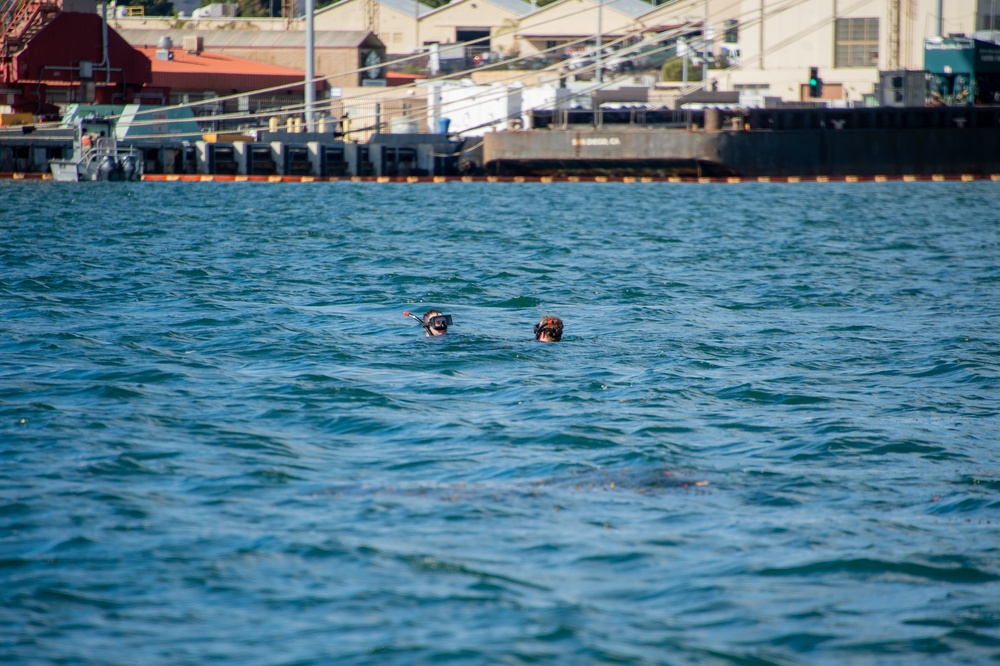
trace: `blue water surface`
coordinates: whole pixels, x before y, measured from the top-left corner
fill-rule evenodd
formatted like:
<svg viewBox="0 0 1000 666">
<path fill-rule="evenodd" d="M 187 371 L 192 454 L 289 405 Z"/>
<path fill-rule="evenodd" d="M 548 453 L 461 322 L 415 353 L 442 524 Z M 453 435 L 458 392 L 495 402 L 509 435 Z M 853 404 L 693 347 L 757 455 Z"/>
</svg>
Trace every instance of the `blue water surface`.
<svg viewBox="0 0 1000 666">
<path fill-rule="evenodd" d="M 0 182 L 0 662 L 24 664 L 996 664 L 1000 652 L 1000 183 L 602 184 L 147 183 L 84 184 Z M 428 339 L 404 311 L 451 312 L 456 323 L 446 337 Z M 543 315 L 559 315 L 567 327 L 559 344 L 534 343 L 531 328 Z"/>
</svg>

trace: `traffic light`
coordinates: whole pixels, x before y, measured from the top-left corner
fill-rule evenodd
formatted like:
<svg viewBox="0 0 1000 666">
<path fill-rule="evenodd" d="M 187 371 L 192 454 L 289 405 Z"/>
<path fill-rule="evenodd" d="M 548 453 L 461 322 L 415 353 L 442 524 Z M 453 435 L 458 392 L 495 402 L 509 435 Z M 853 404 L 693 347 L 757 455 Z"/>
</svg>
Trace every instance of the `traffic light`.
<svg viewBox="0 0 1000 666">
<path fill-rule="evenodd" d="M 808 81 L 809 87 L 809 96 L 812 98 L 817 98 L 822 96 L 822 81 L 818 75 L 818 67 L 811 67 Z"/>
</svg>

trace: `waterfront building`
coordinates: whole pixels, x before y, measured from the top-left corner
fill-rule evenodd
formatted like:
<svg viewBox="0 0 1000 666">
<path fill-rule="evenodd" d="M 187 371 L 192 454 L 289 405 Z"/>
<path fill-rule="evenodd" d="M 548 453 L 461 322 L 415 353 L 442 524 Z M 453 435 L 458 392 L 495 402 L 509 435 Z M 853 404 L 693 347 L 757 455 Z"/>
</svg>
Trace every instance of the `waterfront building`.
<svg viewBox="0 0 1000 666">
<path fill-rule="evenodd" d="M 221 96 L 242 95 L 229 103 L 228 109 L 221 102 L 198 106 L 199 116 L 214 113 L 241 111 L 254 113 L 277 107 L 301 104 L 304 98 L 304 71 L 235 57 L 221 53 L 204 51 L 200 37 L 188 37 L 184 47 L 166 43 L 158 47 L 144 46 L 137 49 L 149 58 L 152 68 L 152 85 L 170 90 L 168 98 L 163 99 L 161 103 L 178 104 L 217 98 Z M 322 80 L 315 84 L 317 98 L 322 98 L 326 85 Z M 259 95 L 253 92 L 279 86 L 288 86 L 279 90 Z"/>
<path fill-rule="evenodd" d="M 419 18 L 427 15 L 432 12 L 433 8 L 413 0 L 378 0 L 377 27 L 369 27 L 366 0 L 343 0 L 315 11 L 314 26 L 316 31 L 351 30 L 372 30 L 381 40 L 389 54 L 399 55 L 412 53 L 421 42 L 419 23 Z M 304 29 L 304 22 L 300 22 L 299 29 Z"/>
<path fill-rule="evenodd" d="M 437 59 L 445 63 L 456 62 L 454 69 L 467 69 L 483 63 L 483 58 L 489 59 L 489 54 L 501 51 L 507 43 L 500 33 L 511 30 L 534 11 L 534 6 L 523 0 L 455 0 L 424 15 L 420 23 L 421 42 L 427 48 L 437 45 Z"/>
<path fill-rule="evenodd" d="M 559 0 L 539 9 L 522 0 L 456 0 L 435 10 L 413 0 L 377 0 L 378 26 L 373 31 L 384 44 L 389 58 L 426 50 L 432 69 L 448 60 L 490 59 L 492 53 L 516 54 L 530 58 L 547 51 L 559 60 L 561 46 L 574 50 L 594 46 L 599 25 L 605 45 L 624 35 L 648 37 L 684 30 L 703 42 L 694 47 L 729 68 L 711 68 L 706 88 L 739 92 L 744 103 L 764 105 L 769 100 L 830 105 L 876 104 L 876 88 L 882 71 L 924 71 L 925 42 L 929 39 L 994 30 L 998 26 L 996 3 L 962 0 L 944 3 L 933 0 L 742 0 L 678 0 L 655 7 L 641 0 Z M 316 11 L 316 30 L 365 30 L 370 17 L 364 0 L 345 0 Z M 302 19 L 258 19 L 252 23 L 262 31 L 278 28 L 294 33 L 303 29 Z M 250 24 L 249 19 L 213 19 L 230 33 Z M 820 85 L 808 85 L 814 67 Z M 142 19 L 115 19 L 121 24 Z M 209 18 L 197 24 L 209 26 Z M 985 39 L 993 41 L 992 31 Z"/>
<path fill-rule="evenodd" d="M 839 0 L 800 0 L 792 3 L 773 0 L 742 0 L 738 25 L 741 68 L 713 75 L 721 89 L 735 90 L 757 98 L 773 97 L 788 101 L 817 101 L 836 105 L 841 104 L 875 103 L 874 94 L 881 70 L 924 70 L 924 41 L 943 34 L 971 34 L 980 26 L 995 21 L 987 2 L 982 8 L 973 0 L 955 0 L 946 4 L 933 0 L 866 0 L 850 3 Z M 821 82 L 818 98 L 811 97 L 808 79 L 814 66 Z M 943 6 L 944 14 L 938 18 L 938 8 Z"/>
<path fill-rule="evenodd" d="M 558 0 L 539 9 L 520 22 L 516 30 L 495 41 L 505 50 L 518 52 L 520 56 L 531 56 L 561 48 L 581 51 L 596 45 L 596 36 L 599 28 L 605 43 L 634 32 L 640 18 L 652 10 L 654 6 L 643 0 L 617 0 L 613 3 L 600 0 Z"/>
<path fill-rule="evenodd" d="M 132 45 L 147 47 L 155 45 L 166 36 L 177 46 L 199 39 L 204 49 L 234 58 L 254 61 L 274 66 L 301 70 L 305 70 L 305 31 L 282 32 L 247 30 L 215 30 L 155 29 L 119 29 L 120 34 Z M 359 71 L 373 56 L 383 62 L 385 57 L 385 47 L 375 35 L 361 31 L 317 31 L 314 36 L 315 50 L 315 71 L 317 76 L 329 77 L 327 84 L 336 87 L 362 85 L 363 80 L 370 77 Z"/>
</svg>

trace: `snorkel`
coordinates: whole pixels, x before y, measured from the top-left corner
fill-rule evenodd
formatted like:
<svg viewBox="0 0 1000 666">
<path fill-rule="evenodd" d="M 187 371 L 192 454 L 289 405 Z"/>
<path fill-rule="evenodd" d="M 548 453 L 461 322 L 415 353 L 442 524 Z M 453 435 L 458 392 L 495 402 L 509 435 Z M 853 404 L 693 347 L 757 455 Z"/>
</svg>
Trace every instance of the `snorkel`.
<svg viewBox="0 0 1000 666">
<path fill-rule="evenodd" d="M 424 319 L 404 310 L 404 316 L 414 319 L 424 328 L 428 336 L 438 335 L 431 330 L 447 332 L 447 327 L 453 324 L 452 315 L 448 314 L 439 314 L 431 316 L 425 324 Z M 430 312 L 439 312 L 432 309 Z"/>
</svg>

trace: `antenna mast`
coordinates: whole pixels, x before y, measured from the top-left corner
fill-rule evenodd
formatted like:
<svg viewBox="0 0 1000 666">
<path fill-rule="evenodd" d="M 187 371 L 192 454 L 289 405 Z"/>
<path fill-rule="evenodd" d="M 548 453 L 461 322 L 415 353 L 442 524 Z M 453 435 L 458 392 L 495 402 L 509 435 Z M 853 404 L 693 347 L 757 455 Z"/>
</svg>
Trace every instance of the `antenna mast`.
<svg viewBox="0 0 1000 666">
<path fill-rule="evenodd" d="M 377 35 L 379 31 L 379 0 L 364 0 L 364 15 L 366 19 L 366 30 Z"/>
<path fill-rule="evenodd" d="M 900 69 L 900 0 L 889 0 L 888 24 L 888 48 L 887 69 L 891 71 Z"/>
</svg>

